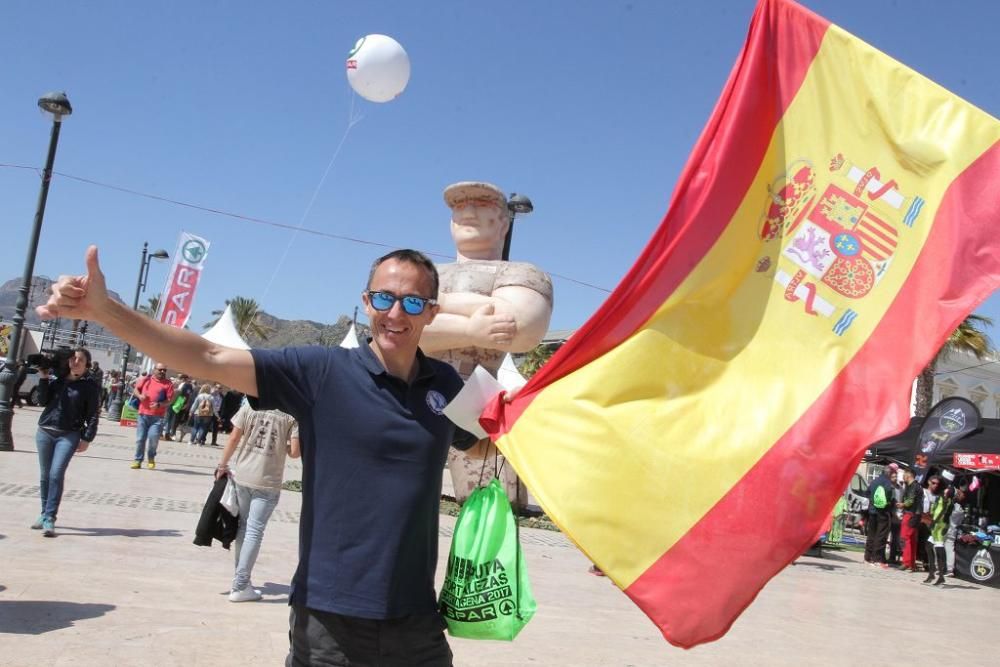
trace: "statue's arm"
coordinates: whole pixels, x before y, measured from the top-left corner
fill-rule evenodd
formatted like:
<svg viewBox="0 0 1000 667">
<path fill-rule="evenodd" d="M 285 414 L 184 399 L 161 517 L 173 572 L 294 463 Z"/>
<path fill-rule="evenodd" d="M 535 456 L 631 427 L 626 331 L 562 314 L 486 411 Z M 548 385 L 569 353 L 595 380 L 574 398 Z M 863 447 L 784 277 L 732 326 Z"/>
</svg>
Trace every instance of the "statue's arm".
<svg viewBox="0 0 1000 667">
<path fill-rule="evenodd" d="M 547 331 L 552 309 L 548 299 L 533 289 L 521 286 L 505 286 L 496 289 L 490 296 L 461 292 L 442 294 L 439 299 L 440 310 L 433 322 L 424 329 L 421 339 L 421 348 L 428 353 L 463 347 L 477 347 L 514 352 L 525 352 L 536 346 Z"/>
</svg>

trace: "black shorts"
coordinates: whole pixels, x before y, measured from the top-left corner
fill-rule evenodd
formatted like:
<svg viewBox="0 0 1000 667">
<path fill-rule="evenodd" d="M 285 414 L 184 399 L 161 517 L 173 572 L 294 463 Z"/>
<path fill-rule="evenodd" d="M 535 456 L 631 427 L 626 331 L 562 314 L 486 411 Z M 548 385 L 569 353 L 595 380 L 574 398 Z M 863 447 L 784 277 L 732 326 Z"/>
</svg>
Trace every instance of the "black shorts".
<svg viewBox="0 0 1000 667">
<path fill-rule="evenodd" d="M 439 614 L 414 615 L 394 619 L 378 620 L 366 619 L 319 611 L 293 605 L 290 609 L 289 633 L 290 651 L 285 663 L 286 667 L 328 666 L 345 667 L 452 667 L 452 654 L 444 633 L 446 624 Z"/>
</svg>

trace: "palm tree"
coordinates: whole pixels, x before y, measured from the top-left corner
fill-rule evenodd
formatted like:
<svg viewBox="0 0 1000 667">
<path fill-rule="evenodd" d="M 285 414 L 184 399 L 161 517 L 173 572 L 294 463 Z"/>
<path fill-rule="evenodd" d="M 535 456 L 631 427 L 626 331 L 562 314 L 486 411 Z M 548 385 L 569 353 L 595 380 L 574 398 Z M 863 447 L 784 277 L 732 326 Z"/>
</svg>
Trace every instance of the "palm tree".
<svg viewBox="0 0 1000 667">
<path fill-rule="evenodd" d="M 139 310 L 151 318 L 155 318 L 158 312 L 161 295 L 159 294 L 153 297 L 149 297 L 147 305 L 141 306 L 140 305 Z"/>
<path fill-rule="evenodd" d="M 992 342 L 983 329 L 993 325 L 992 318 L 971 313 L 951 334 L 938 353 L 917 378 L 915 409 L 915 416 L 926 416 L 932 407 L 934 378 L 936 368 L 939 362 L 948 358 L 951 354 L 962 351 L 971 353 L 978 359 L 984 359 L 994 350 Z"/>
<path fill-rule="evenodd" d="M 265 341 L 271 332 L 267 326 L 262 323 L 261 318 L 263 311 L 254 299 L 237 296 L 225 302 L 231 309 L 235 327 L 242 337 L 249 335 Z M 205 330 L 213 327 L 219 320 L 224 313 L 225 309 L 211 312 L 215 319 L 204 325 Z"/>
</svg>

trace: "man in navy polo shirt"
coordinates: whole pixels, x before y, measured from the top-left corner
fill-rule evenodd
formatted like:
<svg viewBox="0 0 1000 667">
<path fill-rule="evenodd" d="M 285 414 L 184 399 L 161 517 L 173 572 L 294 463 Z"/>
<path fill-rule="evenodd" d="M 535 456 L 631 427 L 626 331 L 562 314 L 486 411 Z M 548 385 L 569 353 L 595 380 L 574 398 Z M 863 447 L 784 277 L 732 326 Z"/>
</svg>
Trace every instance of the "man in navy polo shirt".
<svg viewBox="0 0 1000 667">
<path fill-rule="evenodd" d="M 95 247 L 87 250 L 87 276 L 61 276 L 47 304 L 36 309 L 43 318 L 66 317 L 96 321 L 162 363 L 246 392 L 255 408 L 280 409 L 298 419 L 303 461 L 303 493 L 300 526 L 300 561 L 292 583 L 288 665 L 451 665 L 451 653 L 437 609 L 434 584 L 438 539 L 438 508 L 442 473 L 449 446 L 471 447 L 475 439 L 461 431 L 461 442 L 455 442 L 456 428 L 441 412 L 463 384 L 451 366 L 425 357 L 418 347 L 419 336 L 437 313 L 438 276 L 433 263 L 419 252 L 401 249 L 375 260 L 363 298 L 373 334 L 368 344 L 355 349 L 313 347 L 242 351 L 216 345 L 191 332 L 155 322 L 108 298 Z"/>
</svg>

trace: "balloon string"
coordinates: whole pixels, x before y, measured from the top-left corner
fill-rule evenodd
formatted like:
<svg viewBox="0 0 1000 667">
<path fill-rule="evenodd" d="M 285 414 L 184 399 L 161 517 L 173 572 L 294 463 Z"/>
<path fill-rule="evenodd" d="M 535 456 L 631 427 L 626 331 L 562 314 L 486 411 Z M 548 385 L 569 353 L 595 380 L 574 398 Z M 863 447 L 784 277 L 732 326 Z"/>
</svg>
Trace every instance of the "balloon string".
<svg viewBox="0 0 1000 667">
<path fill-rule="evenodd" d="M 338 144 L 301 217 L 269 279 L 261 297 L 261 303 L 263 304 L 276 277 L 283 265 L 299 233 L 304 227 L 305 221 L 309 215 L 321 190 L 339 155 L 353 127 L 364 119 L 364 115 L 355 114 L 355 105 L 356 95 L 352 88 L 351 97 L 351 103 L 348 115 L 348 122 L 345 131 Z M 247 321 L 240 336 L 245 339 L 247 333 L 254 322 Z"/>
</svg>

